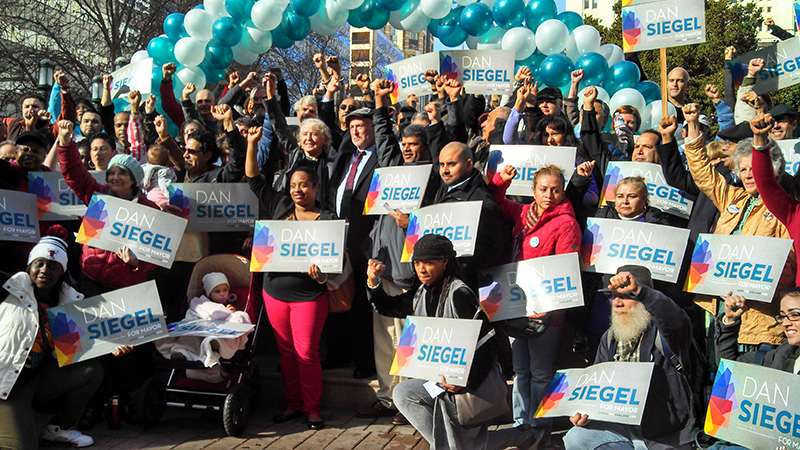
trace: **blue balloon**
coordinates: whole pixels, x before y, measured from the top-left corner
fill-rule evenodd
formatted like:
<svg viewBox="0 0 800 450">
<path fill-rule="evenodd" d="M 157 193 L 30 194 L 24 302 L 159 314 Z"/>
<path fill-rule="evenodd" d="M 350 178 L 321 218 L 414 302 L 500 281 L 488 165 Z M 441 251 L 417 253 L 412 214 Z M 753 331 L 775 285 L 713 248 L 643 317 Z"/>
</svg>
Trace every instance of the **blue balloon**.
<svg viewBox="0 0 800 450">
<path fill-rule="evenodd" d="M 532 0 L 526 5 L 525 12 L 526 26 L 530 29 L 535 32 L 540 24 L 547 20 L 555 18 L 558 13 L 556 3 L 552 0 Z"/>
<path fill-rule="evenodd" d="M 230 15 L 239 22 L 246 22 L 250 17 L 251 11 L 255 2 L 254 0 L 225 0 L 225 8 Z"/>
<path fill-rule="evenodd" d="M 492 27 L 493 21 L 492 11 L 488 6 L 483 3 L 472 3 L 464 8 L 461 14 L 460 21 L 461 26 L 468 35 L 475 36 L 479 36 L 487 32 Z"/>
<path fill-rule="evenodd" d="M 211 40 L 207 45 L 205 51 L 205 57 L 202 64 L 214 69 L 225 69 L 233 62 L 233 52 L 231 48 L 222 45 L 215 40 Z"/>
<path fill-rule="evenodd" d="M 221 46 L 232 47 L 239 43 L 241 39 L 242 29 L 242 25 L 231 17 L 221 17 L 215 21 L 212 27 L 212 36 L 218 41 Z"/>
<path fill-rule="evenodd" d="M 360 15 L 362 21 L 366 27 L 375 30 L 381 29 L 389 22 L 390 12 L 379 5 L 379 0 L 365 0 L 362 5 L 358 8 Z"/>
<path fill-rule="evenodd" d="M 310 17 L 318 12 L 321 4 L 321 0 L 290 0 L 290 6 L 293 11 L 297 14 L 304 17 Z"/>
<path fill-rule="evenodd" d="M 174 61 L 174 43 L 170 41 L 168 37 L 158 36 L 150 41 L 147 48 L 148 54 L 153 59 L 155 64 L 159 67 L 166 63 Z"/>
<path fill-rule="evenodd" d="M 467 39 L 467 33 L 460 25 L 461 14 L 465 8 L 462 6 L 452 10 L 448 15 L 441 19 L 438 26 L 439 39 L 446 47 L 458 47 Z"/>
<path fill-rule="evenodd" d="M 311 30 L 310 18 L 298 14 L 289 8 L 287 8 L 283 13 L 280 27 L 282 32 L 286 35 L 286 37 L 295 41 L 299 41 L 307 37 Z"/>
<path fill-rule="evenodd" d="M 590 52 L 579 57 L 575 64 L 575 70 L 582 69 L 584 72 L 583 78 L 580 84 L 581 88 L 588 86 L 598 86 L 605 78 L 608 68 L 608 64 L 605 58 L 598 53 Z"/>
<path fill-rule="evenodd" d="M 203 4 L 202 3 L 193 8 L 194 9 L 206 10 L 205 9 L 205 8 Z"/>
<path fill-rule="evenodd" d="M 492 9 L 493 18 L 497 25 L 505 29 L 509 29 L 523 25 L 525 18 L 525 5 L 523 0 L 497 0 Z"/>
<path fill-rule="evenodd" d="M 567 26 L 570 32 L 579 26 L 584 25 L 582 17 L 578 14 L 572 11 L 565 11 L 558 14 L 556 18 Z"/>
<path fill-rule="evenodd" d="M 226 75 L 226 68 L 220 69 L 211 67 L 203 62 L 199 67 L 202 69 L 206 76 L 207 84 L 214 84 L 218 83 L 224 79 Z"/>
<path fill-rule="evenodd" d="M 361 17 L 360 8 L 357 8 L 349 11 L 348 22 L 352 27 L 361 28 L 366 27 Z"/>
<path fill-rule="evenodd" d="M 407 4 L 406 0 L 379 0 L 378 5 L 382 8 L 389 11 L 394 11 L 399 10 Z"/>
<path fill-rule="evenodd" d="M 531 70 L 531 76 L 534 78 L 538 78 L 541 64 L 546 58 L 548 56 L 541 53 L 537 50 L 527 58 L 523 60 L 516 61 L 515 68 L 515 74 L 521 66 L 526 67 Z"/>
<path fill-rule="evenodd" d="M 163 78 L 163 71 L 161 66 L 157 66 L 152 69 L 151 76 L 151 81 L 157 86 L 161 82 Z M 158 92 L 158 88 L 154 89 L 156 90 L 151 90 L 154 94 Z"/>
<path fill-rule="evenodd" d="M 174 42 L 175 42 L 184 37 L 188 37 L 188 34 L 185 29 L 183 24 L 184 20 L 184 14 L 178 13 L 174 13 L 167 16 L 163 24 L 164 31 L 168 38 Z"/>
<path fill-rule="evenodd" d="M 280 25 L 277 28 L 271 31 L 272 38 L 274 46 L 278 48 L 287 49 L 293 46 L 295 41 L 286 36 L 282 29 Z"/>
<path fill-rule="evenodd" d="M 608 93 L 611 97 L 616 92 L 624 88 L 634 88 L 639 84 L 640 76 L 640 71 L 637 65 L 630 61 L 620 61 L 610 67 L 603 82 L 602 86 Z"/>
<path fill-rule="evenodd" d="M 441 19 L 432 19 L 428 26 L 428 30 L 434 37 L 438 37 L 439 35 L 439 25 L 441 21 Z"/>
<path fill-rule="evenodd" d="M 540 65 L 539 78 L 548 86 L 560 87 L 570 82 L 571 73 L 575 68 L 570 58 L 562 54 L 555 54 L 546 57 Z"/>
<path fill-rule="evenodd" d="M 651 102 L 661 100 L 661 90 L 660 86 L 656 83 L 651 81 L 642 81 L 636 86 L 636 90 L 640 92 L 645 98 L 646 104 L 650 104 Z"/>
</svg>

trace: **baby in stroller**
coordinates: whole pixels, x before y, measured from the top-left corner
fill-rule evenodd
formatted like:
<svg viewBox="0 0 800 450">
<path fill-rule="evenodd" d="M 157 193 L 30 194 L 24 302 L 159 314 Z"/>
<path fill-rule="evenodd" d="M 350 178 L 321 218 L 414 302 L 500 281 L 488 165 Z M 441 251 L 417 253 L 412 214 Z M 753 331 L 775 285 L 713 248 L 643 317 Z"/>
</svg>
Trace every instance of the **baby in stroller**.
<svg viewBox="0 0 800 450">
<path fill-rule="evenodd" d="M 214 383 L 224 380 L 227 375 L 219 362 L 220 358 L 231 359 L 237 351 L 245 349 L 249 332 L 236 338 L 221 338 L 214 336 L 203 337 L 185 336 L 174 338 L 167 338 L 156 342 L 156 347 L 163 357 L 169 359 L 182 358 L 193 361 L 201 361 L 209 369 L 201 370 L 186 370 L 186 377 Z M 230 285 L 225 274 L 218 272 L 211 272 L 202 277 L 202 281 L 205 294 L 191 300 L 184 320 L 214 320 L 247 324 L 251 324 L 250 316 L 245 312 L 239 311 L 230 303 L 236 299 L 230 299 Z"/>
</svg>

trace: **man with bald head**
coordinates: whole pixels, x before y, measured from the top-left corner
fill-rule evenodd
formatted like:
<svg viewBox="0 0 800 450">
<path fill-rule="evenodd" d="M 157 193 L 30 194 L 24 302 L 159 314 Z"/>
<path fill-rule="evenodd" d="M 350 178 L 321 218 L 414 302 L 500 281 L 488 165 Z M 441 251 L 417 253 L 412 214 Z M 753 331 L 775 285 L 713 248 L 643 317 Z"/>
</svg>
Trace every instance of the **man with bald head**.
<svg viewBox="0 0 800 450">
<path fill-rule="evenodd" d="M 689 80 L 689 73 L 683 67 L 677 67 L 670 71 L 667 78 L 667 85 L 669 100 L 675 107 L 677 111 L 677 117 L 678 123 L 682 123 L 684 120 L 682 111 L 682 107 L 687 103 L 686 100 L 685 95 Z"/>
<path fill-rule="evenodd" d="M 195 92 L 196 86 L 189 82 L 183 89 L 180 101 L 186 120 L 193 119 L 199 120 L 205 124 L 209 131 L 216 134 L 217 130 L 217 121 L 211 112 L 211 107 L 217 105 L 216 99 L 211 91 L 207 89 L 202 89 L 197 92 L 194 103 L 192 101 L 190 95 Z"/>
</svg>

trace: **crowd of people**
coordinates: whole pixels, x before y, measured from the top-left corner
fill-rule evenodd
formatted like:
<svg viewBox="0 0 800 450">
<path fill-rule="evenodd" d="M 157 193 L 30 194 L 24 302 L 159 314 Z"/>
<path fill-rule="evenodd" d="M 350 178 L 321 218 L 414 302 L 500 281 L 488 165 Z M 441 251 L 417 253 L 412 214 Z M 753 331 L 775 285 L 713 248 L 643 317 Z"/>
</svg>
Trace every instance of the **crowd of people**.
<svg viewBox="0 0 800 450">
<path fill-rule="evenodd" d="M 702 418 L 696 413 L 694 394 L 682 379 L 690 368 L 694 340 L 711 364 L 721 357 L 754 361 L 785 371 L 798 372 L 800 296 L 797 273 L 799 178 L 785 173 L 785 160 L 776 142 L 796 136 L 799 115 L 792 105 L 773 105 L 770 96 L 753 92 L 765 61 L 753 58 L 738 90 L 727 68 L 725 86 L 704 89 L 716 111 L 704 111 L 685 96 L 690 74 L 678 66 L 668 73 L 668 95 L 678 114 L 660 119 L 657 129 L 643 129 L 640 112 L 628 104 L 612 112 L 593 86 L 579 92 L 583 71 L 573 71 L 568 96 L 552 86 L 541 89 L 526 67 L 517 71 L 511 96 L 501 99 L 466 93 L 460 83 L 430 70 L 424 74 L 433 92 L 423 105 L 415 94 L 393 104 L 394 82 L 360 75 L 347 87 L 336 56 L 314 58 L 323 80 L 317 90 L 291 104 L 282 72 L 230 74 L 226 84 L 205 89 L 188 83 L 176 99 L 173 88 L 174 64 L 165 64 L 158 97 L 129 92 L 130 111 L 117 111 L 110 96 L 111 76 L 104 76 L 100 103 L 71 97 L 69 77 L 58 71 L 50 102 L 35 94 L 23 97 L 21 117 L 4 119 L 0 128 L 0 188 L 28 192 L 28 173 L 60 171 L 70 189 L 87 205 L 96 192 L 179 215 L 181 210 L 169 204 L 170 183 L 247 183 L 259 201 L 259 220 L 347 220 L 346 255 L 355 285 L 349 311 L 329 312 L 329 293 L 346 282 L 346 275 L 324 273 L 314 264 L 305 272 L 259 274 L 260 291 L 279 352 L 286 408 L 274 416 L 275 423 L 305 418 L 310 429 L 323 429 L 322 371 L 352 366 L 355 379 L 377 376 L 379 387 L 374 403 L 355 412 L 360 418 L 392 417 L 393 424 L 412 424 L 435 449 L 547 445 L 553 420 L 533 417 L 557 369 L 603 362 L 655 362 L 651 389 L 641 426 L 615 425 L 577 413 L 564 440 L 567 449 L 634 448 L 692 448 Z M 74 242 L 80 221 L 40 222 L 41 240 L 37 245 L 2 241 L 2 283 L 0 354 L 0 447 L 35 449 L 39 440 L 32 416 L 34 410 L 56 411 L 41 439 L 79 446 L 91 445 L 92 439 L 81 432 L 98 424 L 108 395 L 120 395 L 125 417 L 135 417 L 129 396 L 154 370 L 152 344 L 119 347 L 112 355 L 57 368 L 46 309 L 155 279 L 168 323 L 180 320 L 193 267 L 202 257 L 223 252 L 251 256 L 252 232 L 185 232 L 170 270 L 142 261 L 126 246 L 110 252 Z M 480 271 L 510 262 L 580 251 L 582 235 L 589 217 L 658 224 L 691 230 L 678 283 L 658 282 L 644 266 L 622 266 L 616 274 L 582 273 L 585 306 L 492 323 L 479 306 Z M 795 238 L 773 302 L 750 302 L 724 291 L 715 297 L 683 293 L 689 258 L 700 233 Z M 421 206 L 470 201 L 481 203 L 474 253 L 459 257 L 445 236 L 425 235 L 417 241 L 411 262 L 402 262 L 409 213 L 396 210 L 377 217 L 363 212 L 375 168 L 432 164 Z M 404 379 L 389 373 L 407 315 L 482 320 L 480 337 L 466 389 L 441 381 L 442 394 L 434 396 L 423 380 Z M 551 164 L 535 171 L 530 197 L 509 196 L 506 192 L 518 172 L 511 166 L 501 167 L 486 181 L 492 145 L 576 147 L 573 176 L 566 180 L 563 168 Z M 513 431 L 490 440 L 487 424 L 461 425 L 456 398 L 479 387 L 497 372 L 513 383 Z M 660 164 L 667 182 L 695 202 L 688 220 L 651 206 L 645 179 L 626 177 L 615 186 L 613 200 L 598 208 L 607 167 L 614 160 Z M 226 303 L 229 286 L 224 274 L 211 274 L 204 296 L 192 300 L 191 314 L 239 314 Z M 203 357 L 212 367 L 219 357 L 208 347 Z M 293 109 L 300 127 L 287 123 Z M 682 362 L 684 371 L 673 365 L 672 354 Z M 169 121 L 180 129 L 171 136 Z"/>
</svg>

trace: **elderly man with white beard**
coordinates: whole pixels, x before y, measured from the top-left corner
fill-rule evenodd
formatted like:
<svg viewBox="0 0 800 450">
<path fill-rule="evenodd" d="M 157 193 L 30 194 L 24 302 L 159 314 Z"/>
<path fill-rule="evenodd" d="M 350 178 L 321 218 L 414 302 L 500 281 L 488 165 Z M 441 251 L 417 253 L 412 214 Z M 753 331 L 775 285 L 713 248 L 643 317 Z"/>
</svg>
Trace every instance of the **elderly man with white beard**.
<svg viewBox="0 0 800 450">
<path fill-rule="evenodd" d="M 667 296 L 654 289 L 650 272 L 643 266 L 628 265 L 619 268 L 617 274 L 607 279 L 608 288 L 601 290 L 612 302 L 611 326 L 603 336 L 594 364 L 605 362 L 654 362 L 654 368 L 641 426 L 624 425 L 607 422 L 592 421 L 588 415 L 577 414 L 569 419 L 575 425 L 564 438 L 566 450 L 655 449 L 692 449 L 694 418 L 692 412 L 692 394 L 684 374 L 692 371 L 687 367 L 691 338 L 691 325 L 687 314 Z M 680 373 L 676 367 L 683 363 L 684 372 Z M 677 359 L 670 360 L 670 353 Z"/>
</svg>

